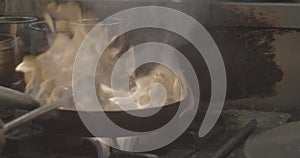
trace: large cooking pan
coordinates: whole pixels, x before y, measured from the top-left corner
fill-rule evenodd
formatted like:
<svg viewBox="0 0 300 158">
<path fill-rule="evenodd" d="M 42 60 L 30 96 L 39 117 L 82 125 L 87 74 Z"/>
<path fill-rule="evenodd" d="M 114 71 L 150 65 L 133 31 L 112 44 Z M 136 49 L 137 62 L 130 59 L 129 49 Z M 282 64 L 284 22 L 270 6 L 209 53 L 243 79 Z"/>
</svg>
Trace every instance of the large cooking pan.
<svg viewBox="0 0 300 158">
<path fill-rule="evenodd" d="M 175 115 L 179 107 L 179 103 L 176 103 L 164 106 L 158 113 L 149 117 L 136 117 L 127 113 L 124 111 L 108 111 L 86 112 L 82 111 L 79 113 L 86 115 L 97 115 L 97 118 L 101 118 L 95 121 L 100 121 L 98 126 L 101 126 L 101 120 L 104 120 L 106 116 L 113 122 L 117 125 L 123 128 L 131 131 L 140 132 L 152 131 L 153 130 L 158 129 L 168 123 Z M 46 132 L 58 134 L 63 134 L 85 136 L 93 136 L 87 129 L 81 120 L 78 111 L 69 110 L 57 109 L 45 114 L 34 120 L 34 123 L 43 126 Z M 157 111 L 157 108 L 151 108 L 153 109 L 135 110 L 131 111 L 131 113 L 139 114 L 147 112 Z M 97 137 L 112 137 L 111 133 L 107 131 L 103 131 L 102 135 L 97 135 Z M 127 134 L 123 136 L 128 136 Z"/>
<path fill-rule="evenodd" d="M 4 132 L 7 132 L 23 123 L 28 121 L 34 119 L 33 123 L 42 126 L 47 132 L 55 134 L 65 134 L 79 136 L 83 136 L 88 137 L 93 136 L 85 126 L 81 120 L 78 111 L 59 108 L 60 106 L 64 105 L 64 100 L 62 100 L 57 102 L 46 105 L 41 106 L 18 118 L 8 123 L 4 127 Z M 91 115 L 95 115 L 101 120 L 101 118 L 107 117 L 116 124 L 121 127 L 128 130 L 138 132 L 144 132 L 153 130 L 158 129 L 166 124 L 175 116 L 177 111 L 179 107 L 179 103 L 173 103 L 175 104 L 166 105 L 160 109 L 156 114 L 149 117 L 136 117 L 131 115 L 124 111 L 106 111 L 88 112 L 80 111 L 80 113 Z M 8 105 L 24 109 L 28 108 L 37 107 L 37 102 L 33 101 L 33 99 L 26 95 L 7 88 L 0 87 L 0 100 L 5 100 Z M 152 108 L 140 110 L 134 110 L 130 112 L 132 113 L 139 114 L 147 112 L 151 113 L 158 110 L 157 108 Z M 109 131 L 98 136 L 99 137 L 113 137 Z M 24 102 L 20 99 L 14 100 L 17 98 L 23 98 Z M 21 105 L 15 105 L 17 104 L 23 104 Z M 101 125 L 101 122 L 98 124 Z"/>
</svg>

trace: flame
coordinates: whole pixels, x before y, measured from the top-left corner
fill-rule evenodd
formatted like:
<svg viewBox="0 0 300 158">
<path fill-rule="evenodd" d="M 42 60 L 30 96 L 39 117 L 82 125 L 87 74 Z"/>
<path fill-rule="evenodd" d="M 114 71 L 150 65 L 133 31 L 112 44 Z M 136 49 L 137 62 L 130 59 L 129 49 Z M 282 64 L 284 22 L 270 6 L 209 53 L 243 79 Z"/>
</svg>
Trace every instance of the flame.
<svg viewBox="0 0 300 158">
<path fill-rule="evenodd" d="M 64 3 L 59 5 L 53 1 L 47 5 L 44 17 L 48 24 L 51 30 L 55 35 L 51 46 L 48 51 L 38 56 L 26 56 L 21 64 L 17 66 L 16 70 L 25 73 L 26 92 L 43 104 L 49 103 L 61 99 L 71 90 L 73 65 L 77 51 L 81 43 L 88 33 L 96 24 L 97 19 L 90 13 L 85 13 L 91 20 L 84 20 L 84 16 L 78 4 L 73 2 Z M 102 56 L 96 76 L 98 82 L 96 88 L 100 95 L 99 97 L 101 102 L 104 103 L 104 110 L 119 110 L 118 103 L 132 100 L 138 104 L 136 108 L 140 109 L 147 108 L 147 105 L 151 100 L 149 93 L 154 95 L 155 103 L 165 102 L 169 104 L 177 102 L 182 99 L 180 83 L 175 74 L 165 66 L 157 64 L 153 64 L 142 67 L 131 76 L 130 97 L 114 97 L 112 92 L 113 90 L 110 85 L 110 79 L 114 66 L 118 59 L 124 44 L 124 40 L 119 46 L 110 48 Z M 161 88 L 160 86 L 150 86 L 156 83 L 159 83 L 165 87 L 167 96 L 157 95 Z M 130 59 L 127 61 L 130 65 L 135 63 L 134 53 L 132 51 Z M 104 27 L 102 40 L 107 40 L 107 32 Z M 89 59 L 89 53 L 95 53 L 92 47 L 91 51 L 86 54 L 85 58 Z M 125 67 L 125 72 L 130 72 L 126 66 Z M 67 105 L 63 108 L 69 108 Z"/>
</svg>

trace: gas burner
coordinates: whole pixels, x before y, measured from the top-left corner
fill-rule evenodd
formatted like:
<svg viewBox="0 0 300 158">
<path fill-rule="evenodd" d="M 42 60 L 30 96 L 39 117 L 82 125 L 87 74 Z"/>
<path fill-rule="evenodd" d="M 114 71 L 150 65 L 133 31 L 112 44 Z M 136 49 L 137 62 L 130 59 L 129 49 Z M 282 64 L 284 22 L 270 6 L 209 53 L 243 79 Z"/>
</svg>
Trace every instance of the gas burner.
<svg viewBox="0 0 300 158">
<path fill-rule="evenodd" d="M 188 130 L 179 138 L 174 142 L 167 146 L 161 149 L 145 153 L 134 153 L 121 151 L 110 148 L 99 148 L 99 144 L 97 145 L 89 140 L 88 139 L 65 135 L 55 135 L 47 133 L 39 129 L 34 129 L 26 127 L 23 129 L 19 129 L 19 136 L 16 131 L 16 134 L 8 136 L 7 144 L 4 150 L 4 154 L 3 158 L 62 158 L 106 158 L 101 151 L 105 150 L 111 153 L 110 154 L 109 158 L 178 158 L 205 157 L 212 157 L 217 151 L 223 147 L 226 142 L 234 136 L 234 134 L 238 132 L 245 123 L 255 118 L 257 119 L 258 125 L 253 134 L 256 134 L 269 129 L 283 125 L 290 117 L 290 114 L 278 113 L 270 113 L 250 111 L 232 110 L 234 111 L 224 111 L 220 120 L 209 134 L 203 138 L 198 138 L 198 131 L 200 124 L 196 123 L 192 124 Z M 239 145 L 228 158 L 245 158 L 243 151 L 243 145 Z"/>
<path fill-rule="evenodd" d="M 9 137 L 8 142 L 5 149 L 5 154 L 4 158 L 13 158 L 22 156 L 27 158 L 38 158 L 42 157 L 49 158 L 67 157 L 78 158 L 104 158 L 100 152 L 106 149 L 101 148 L 99 144 L 97 145 L 93 142 L 88 139 L 69 136 L 63 135 L 52 135 L 43 133 L 39 134 L 38 133 L 41 132 L 40 129 L 35 129 L 39 131 L 39 132 L 35 132 L 31 129 L 26 128 L 19 131 L 19 135 L 17 131 L 14 135 Z M 195 153 L 199 148 L 214 136 L 218 134 L 223 132 L 224 126 L 222 123 L 218 123 L 216 127 L 213 131 L 214 134 L 210 134 L 206 137 L 201 139 L 198 138 L 197 124 L 193 124 L 190 129 L 185 132 L 181 137 L 171 144 L 161 149 L 145 153 L 136 153 L 126 152 L 111 148 L 107 148 L 106 150 L 111 150 L 109 158 L 172 158 L 174 157 L 181 158 L 188 157 Z M 30 134 L 31 136 L 24 134 L 24 132 Z M 32 133 L 36 133 L 34 136 Z"/>
</svg>

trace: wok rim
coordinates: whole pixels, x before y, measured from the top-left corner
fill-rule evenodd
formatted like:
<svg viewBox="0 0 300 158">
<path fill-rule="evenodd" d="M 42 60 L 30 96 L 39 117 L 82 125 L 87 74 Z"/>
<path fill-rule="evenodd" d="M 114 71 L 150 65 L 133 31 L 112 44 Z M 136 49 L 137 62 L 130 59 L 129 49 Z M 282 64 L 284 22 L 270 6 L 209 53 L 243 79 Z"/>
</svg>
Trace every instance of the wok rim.
<svg viewBox="0 0 300 158">
<path fill-rule="evenodd" d="M 180 100 L 173 103 L 163 105 L 163 106 L 158 107 L 154 107 L 142 109 L 137 109 L 121 110 L 123 109 L 115 110 L 111 110 L 95 111 L 87 111 L 77 110 L 76 107 L 73 111 L 73 109 L 62 109 L 63 106 L 59 108 L 57 108 L 58 111 L 65 112 L 75 112 L 79 113 L 81 112 L 83 113 L 96 112 L 113 113 L 127 112 L 137 112 L 143 110 L 143 111 L 145 110 L 149 111 L 153 110 L 157 110 L 158 108 L 162 109 L 168 107 L 178 105 L 183 101 L 184 101 L 184 99 L 180 99 Z"/>
</svg>

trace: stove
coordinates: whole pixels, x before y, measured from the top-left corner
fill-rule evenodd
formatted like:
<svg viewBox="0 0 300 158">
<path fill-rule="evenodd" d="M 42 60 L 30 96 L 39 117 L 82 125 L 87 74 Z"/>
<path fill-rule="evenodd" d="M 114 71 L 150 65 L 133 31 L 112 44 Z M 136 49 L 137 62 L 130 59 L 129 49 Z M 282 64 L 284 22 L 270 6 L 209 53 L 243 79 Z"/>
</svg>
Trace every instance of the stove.
<svg viewBox="0 0 300 158">
<path fill-rule="evenodd" d="M 238 132 L 245 123 L 253 118 L 257 118 L 258 125 L 253 135 L 260 133 L 268 129 L 283 125 L 290 119 L 291 115 L 283 113 L 273 113 L 253 111 L 237 110 L 228 110 L 223 112 L 222 117 L 211 132 L 205 138 L 198 138 L 198 123 L 193 123 L 185 133 L 173 143 L 161 149 L 145 153 L 136 153 L 126 152 L 114 149 L 94 141 L 89 138 L 82 138 L 64 135 L 54 135 L 47 133 L 38 127 L 30 126 L 22 127 L 7 136 L 7 144 L 4 150 L 4 154 L 3 158 L 38 158 L 42 157 L 47 158 L 104 158 L 105 154 L 103 153 L 110 153 L 108 157 L 111 158 L 186 158 L 209 157 L 213 157 L 216 152 L 237 132 Z M 243 152 L 243 143 L 241 144 L 232 153 L 228 158 L 244 158 L 245 156 Z"/>
</svg>

